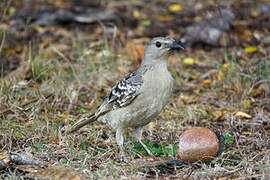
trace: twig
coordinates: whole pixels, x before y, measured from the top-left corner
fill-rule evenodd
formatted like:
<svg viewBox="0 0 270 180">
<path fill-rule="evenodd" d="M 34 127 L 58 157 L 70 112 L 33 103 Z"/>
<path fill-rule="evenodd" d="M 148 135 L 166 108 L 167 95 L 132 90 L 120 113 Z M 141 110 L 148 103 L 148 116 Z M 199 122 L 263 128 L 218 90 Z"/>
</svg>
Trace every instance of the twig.
<svg viewBox="0 0 270 180">
<path fill-rule="evenodd" d="M 2 153 L 2 156 L 0 160 L 0 170 L 8 168 L 15 165 L 29 165 L 42 167 L 46 167 L 47 165 L 48 164 L 44 162 L 33 158 L 24 154 L 11 152 L 12 153 Z"/>
<path fill-rule="evenodd" d="M 4 44 L 6 36 L 6 35 L 5 31 L 3 31 L 3 35 L 2 40 L 0 46 L 0 54 L 1 54 Z"/>
<path fill-rule="evenodd" d="M 16 153 L 10 153 L 9 157 L 12 164 L 13 163 L 17 165 L 31 165 L 43 167 L 46 166 L 46 163 L 39 160 L 34 159 L 24 154 Z"/>
<path fill-rule="evenodd" d="M 4 19 L 7 12 L 7 9 L 10 7 L 12 0 L 9 0 L 6 4 L 5 8 L 4 8 L 3 12 L 0 17 L 0 22 Z"/>
</svg>

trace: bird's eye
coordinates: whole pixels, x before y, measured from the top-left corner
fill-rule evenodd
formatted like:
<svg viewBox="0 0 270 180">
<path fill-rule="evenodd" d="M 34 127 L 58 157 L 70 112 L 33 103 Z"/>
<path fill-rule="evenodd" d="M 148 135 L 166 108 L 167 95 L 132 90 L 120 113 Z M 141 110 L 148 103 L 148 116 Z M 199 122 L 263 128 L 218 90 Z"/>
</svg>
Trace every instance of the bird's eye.
<svg viewBox="0 0 270 180">
<path fill-rule="evenodd" d="M 158 40 L 156 43 L 156 47 L 159 47 L 157 48 L 161 47 L 161 44 Z"/>
</svg>

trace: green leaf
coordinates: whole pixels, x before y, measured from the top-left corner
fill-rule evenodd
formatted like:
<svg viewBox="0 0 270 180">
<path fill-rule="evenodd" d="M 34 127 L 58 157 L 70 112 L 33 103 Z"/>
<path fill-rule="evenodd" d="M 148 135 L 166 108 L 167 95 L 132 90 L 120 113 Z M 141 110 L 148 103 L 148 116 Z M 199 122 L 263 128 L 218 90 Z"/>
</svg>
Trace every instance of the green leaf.
<svg viewBox="0 0 270 180">
<path fill-rule="evenodd" d="M 224 133 L 223 135 L 224 139 L 224 144 L 225 146 L 229 146 L 233 144 L 234 143 L 234 139 L 233 135 L 232 135 L 228 133 Z"/>
</svg>

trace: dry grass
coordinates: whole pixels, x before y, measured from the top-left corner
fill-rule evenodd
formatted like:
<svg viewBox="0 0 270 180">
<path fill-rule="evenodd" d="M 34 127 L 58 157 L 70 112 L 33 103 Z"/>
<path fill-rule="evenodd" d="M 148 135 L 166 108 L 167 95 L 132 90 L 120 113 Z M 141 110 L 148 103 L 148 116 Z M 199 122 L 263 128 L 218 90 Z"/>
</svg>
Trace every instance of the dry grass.
<svg viewBox="0 0 270 180">
<path fill-rule="evenodd" d="M 12 42 L 8 31 L 1 32 L 0 51 L 0 58 L 4 60 L 8 57 L 17 62 L 17 53 L 22 61 L 19 66 L 27 68 L 17 68 L 12 76 L 8 76 L 9 71 L 1 68 L 0 91 L 0 151 L 7 151 L 28 153 L 47 162 L 52 165 L 60 165 L 77 170 L 89 179 L 115 179 L 167 178 L 213 179 L 218 178 L 253 179 L 268 179 L 270 170 L 270 64 L 269 45 L 257 45 L 257 52 L 250 54 L 244 52 L 242 46 L 225 47 L 191 48 L 169 60 L 169 68 L 176 80 L 176 88 L 172 99 L 157 119 L 145 128 L 144 137 L 146 143 L 155 153 L 158 160 L 173 159 L 176 144 L 179 136 L 185 129 L 196 126 L 209 127 L 221 135 L 222 149 L 219 156 L 211 162 L 205 163 L 198 162 L 195 167 L 186 167 L 177 169 L 167 166 L 150 167 L 149 162 L 156 158 L 148 157 L 132 137 L 132 133 L 126 132 L 125 147 L 130 159 L 129 165 L 116 162 L 117 148 L 114 138 L 114 132 L 104 124 L 95 123 L 84 128 L 79 132 L 72 135 L 61 134 L 62 128 L 75 122 L 84 114 L 95 110 L 115 82 L 125 74 L 135 68 L 137 62 L 127 55 L 124 45 L 127 41 L 121 31 L 117 37 L 112 39 L 110 34 L 101 33 L 98 25 L 97 31 L 90 35 L 77 27 L 51 27 L 36 29 L 38 35 L 33 34 L 35 42 L 29 43 L 26 39 L 18 44 L 15 37 Z M 0 178 L 7 179 L 28 179 L 30 174 L 14 169 L 0 171 Z M 184 57 L 193 57 L 197 63 L 189 65 L 183 63 Z M 234 115 L 237 111 L 249 114 L 252 118 L 245 118 Z M 143 31 L 137 28 L 139 32 L 146 32 L 159 28 L 145 26 Z M 179 31 L 178 26 L 172 26 Z M 192 23 L 187 17 L 187 22 Z M 266 29 L 262 34 L 267 34 Z"/>
<path fill-rule="evenodd" d="M 160 176 L 178 177 L 187 176 L 189 171 L 181 169 L 169 173 L 156 169 L 157 174 L 153 174 L 149 169 L 143 170 L 138 169 L 138 164 L 134 163 L 137 158 L 147 158 L 143 155 L 138 154 L 134 150 L 135 143 L 129 135 L 126 141 L 126 148 L 132 163 L 124 166 L 115 160 L 117 149 L 111 129 L 104 125 L 96 123 L 85 128 L 82 132 L 70 136 L 62 135 L 59 129 L 64 125 L 68 125 L 75 121 L 84 113 L 91 111 L 96 107 L 116 79 L 123 75 L 118 69 L 132 69 L 130 61 L 124 53 L 116 55 L 102 43 L 98 48 L 94 47 L 89 48 L 84 47 L 72 49 L 73 58 L 69 59 L 56 49 L 52 47 L 52 53 L 56 53 L 55 59 L 45 60 L 43 52 L 35 52 L 29 51 L 29 57 L 28 62 L 31 66 L 31 70 L 27 76 L 27 80 L 22 80 L 15 83 L 6 82 L 1 84 L 1 113 L 0 145 L 2 150 L 28 152 L 53 164 L 58 164 L 73 168 L 83 173 L 89 178 L 149 177 Z M 191 76 L 198 77 L 208 72 L 198 66 L 186 66 L 179 61 L 188 54 L 182 54 L 177 57 L 178 64 L 169 66 L 177 81 L 177 89 L 171 102 L 157 120 L 146 127 L 144 137 L 151 142 L 156 142 L 166 146 L 176 144 L 178 135 L 186 128 L 196 126 L 210 127 L 224 135 L 226 133 L 233 137 L 233 145 L 225 146 L 219 157 L 210 163 L 200 163 L 200 168 L 194 170 L 189 177 L 194 178 L 210 177 L 255 178 L 264 177 L 269 170 L 269 110 L 264 103 L 270 97 L 262 94 L 257 97 L 252 97 L 250 93 L 253 82 L 259 76 L 266 80 L 270 80 L 269 65 L 269 58 L 262 59 L 257 67 L 246 66 L 245 69 L 240 68 L 240 63 L 226 57 L 222 57 L 228 65 L 223 80 L 219 80 L 215 77 L 211 79 L 211 85 L 206 87 Z M 218 72 L 222 71 L 223 66 L 220 61 L 212 61 L 215 55 L 212 51 L 199 60 L 204 64 L 214 64 Z M 252 115 L 252 119 L 242 119 L 234 116 L 234 111 L 244 111 Z M 2 177 L 15 178 L 16 173 L 5 172 Z M 251 100 L 251 105 L 243 107 L 244 100 Z M 222 116 L 216 117 L 215 112 L 223 112 Z"/>
</svg>

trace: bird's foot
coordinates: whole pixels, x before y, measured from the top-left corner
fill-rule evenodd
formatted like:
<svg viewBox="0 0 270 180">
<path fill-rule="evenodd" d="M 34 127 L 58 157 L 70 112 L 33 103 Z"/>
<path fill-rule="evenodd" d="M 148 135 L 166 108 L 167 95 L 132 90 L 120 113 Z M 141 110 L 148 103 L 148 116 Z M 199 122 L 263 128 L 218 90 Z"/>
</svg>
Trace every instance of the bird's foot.
<svg viewBox="0 0 270 180">
<path fill-rule="evenodd" d="M 119 153 L 117 157 L 117 161 L 121 163 L 126 163 L 126 165 L 129 161 L 127 157 L 126 157 L 124 153 Z"/>
<path fill-rule="evenodd" d="M 137 129 L 136 127 L 134 133 L 138 141 L 143 147 L 149 156 L 153 156 L 152 152 L 149 150 L 147 146 L 143 143 L 141 139 L 142 139 L 142 135 L 143 129 L 142 127 L 138 127 Z"/>
</svg>

